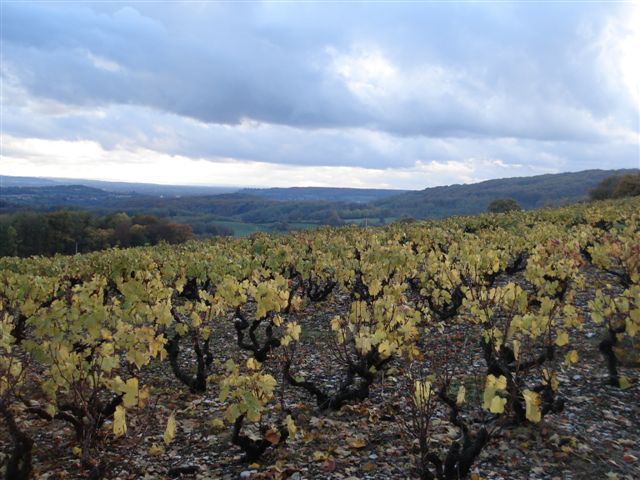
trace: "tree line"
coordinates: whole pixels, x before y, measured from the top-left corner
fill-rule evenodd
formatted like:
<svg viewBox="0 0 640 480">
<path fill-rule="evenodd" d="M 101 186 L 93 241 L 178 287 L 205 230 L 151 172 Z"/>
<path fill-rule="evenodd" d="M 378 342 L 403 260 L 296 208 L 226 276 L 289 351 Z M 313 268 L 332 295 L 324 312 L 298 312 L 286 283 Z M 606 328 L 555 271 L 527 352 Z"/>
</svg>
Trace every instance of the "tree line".
<svg viewBox="0 0 640 480">
<path fill-rule="evenodd" d="M 66 254 L 84 253 L 114 247 L 129 247 L 147 245 L 154 245 L 160 242 L 165 242 L 173 244 L 185 242 L 194 236 L 191 226 L 172 222 L 150 215 L 140 215 L 131 217 L 125 213 L 114 213 L 102 217 L 88 211 L 60 210 L 52 212 L 38 212 L 28 211 L 0 216 L 0 256 L 20 256 Z"/>
</svg>

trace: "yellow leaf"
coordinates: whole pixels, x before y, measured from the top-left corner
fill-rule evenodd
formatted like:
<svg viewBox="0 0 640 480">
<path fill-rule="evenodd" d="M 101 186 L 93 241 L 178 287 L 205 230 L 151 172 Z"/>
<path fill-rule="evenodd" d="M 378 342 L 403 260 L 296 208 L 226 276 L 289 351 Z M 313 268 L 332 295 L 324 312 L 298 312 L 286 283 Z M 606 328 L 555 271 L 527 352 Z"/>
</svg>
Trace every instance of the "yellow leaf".
<svg viewBox="0 0 640 480">
<path fill-rule="evenodd" d="M 518 361 L 521 342 L 517 340 L 513 340 L 513 351 L 515 359 Z"/>
<path fill-rule="evenodd" d="M 261 367 L 261 363 L 256 360 L 252 357 L 251 357 L 247 360 L 246 364 L 247 368 L 251 370 L 259 370 Z"/>
<path fill-rule="evenodd" d="M 138 407 L 142 408 L 143 407 L 144 407 L 147 401 L 150 396 L 150 390 L 148 387 L 144 388 L 143 388 L 138 391 Z"/>
<path fill-rule="evenodd" d="M 349 447 L 355 449 L 359 449 L 363 448 L 367 445 L 367 441 L 363 438 L 359 437 L 349 437 L 351 438 L 347 438 L 347 443 Z"/>
<path fill-rule="evenodd" d="M 73 447 L 72 451 L 75 456 L 80 457 L 82 453 L 82 448 L 76 446 L 74 447 Z"/>
<path fill-rule="evenodd" d="M 502 390 L 506 389 L 507 384 L 507 380 L 505 376 L 503 375 L 501 375 L 501 376 L 497 378 L 495 385 L 496 389 L 498 390 Z"/>
<path fill-rule="evenodd" d="M 431 393 L 431 382 L 427 381 L 423 381 L 417 380 L 414 385 L 414 402 L 417 407 L 420 408 L 426 404 L 429 400 Z"/>
<path fill-rule="evenodd" d="M 332 331 L 336 331 L 340 330 L 341 326 L 341 320 L 339 316 L 334 316 L 331 321 L 330 323 Z"/>
<path fill-rule="evenodd" d="M 299 340 L 301 332 L 301 326 L 294 322 L 287 324 L 287 331 L 288 335 L 290 335 L 293 340 Z"/>
<path fill-rule="evenodd" d="M 625 376 L 620 376 L 619 379 L 619 385 L 621 389 L 627 389 L 631 387 L 633 385 L 632 384 L 629 379 Z"/>
<path fill-rule="evenodd" d="M 166 343 L 166 338 L 162 335 L 158 335 L 152 339 L 149 343 L 149 347 L 150 355 L 155 358 L 157 356 L 159 357 L 160 361 L 164 360 L 167 352 L 164 346 Z"/>
<path fill-rule="evenodd" d="M 497 391 L 506 389 L 507 382 L 506 377 L 502 375 L 500 377 L 496 377 L 490 373 L 487 378 L 485 389 L 483 395 L 483 408 L 490 410 L 495 397 Z"/>
<path fill-rule="evenodd" d="M 139 369 L 146 365 L 149 360 L 148 353 L 136 350 L 130 350 L 126 356 L 128 361 L 135 364 L 137 367 Z"/>
<path fill-rule="evenodd" d="M 126 412 L 125 408 L 118 404 L 114 413 L 113 428 L 114 435 L 118 437 L 125 434 L 127 430 L 126 419 Z"/>
<path fill-rule="evenodd" d="M 599 324 L 603 322 L 604 319 L 601 313 L 597 311 L 592 311 L 591 314 L 591 316 L 595 323 Z"/>
<path fill-rule="evenodd" d="M 168 445 L 172 441 L 175 436 L 176 430 L 176 422 L 174 412 L 172 412 L 168 419 L 165 431 L 163 437 L 164 443 Z"/>
<path fill-rule="evenodd" d="M 56 406 L 50 403 L 48 403 L 45 409 L 48 414 L 52 417 L 54 417 L 57 411 Z"/>
<path fill-rule="evenodd" d="M 558 390 L 559 385 L 559 381 L 556 374 L 552 371 L 549 370 L 545 368 L 542 373 L 543 375 L 543 379 L 545 384 L 549 385 L 549 383 L 554 391 Z"/>
<path fill-rule="evenodd" d="M 285 420 L 289 434 L 292 438 L 296 434 L 297 430 L 295 423 L 290 415 L 287 415 L 285 419 Z"/>
<path fill-rule="evenodd" d="M 111 333 L 108 329 L 103 329 L 105 328 L 101 329 L 101 335 L 103 339 L 108 340 L 113 340 L 113 337 Z"/>
<path fill-rule="evenodd" d="M 458 406 L 462 405 L 465 401 L 465 399 L 466 389 L 464 385 L 460 385 L 457 396 L 456 403 Z"/>
<path fill-rule="evenodd" d="M 557 335 L 555 342 L 557 346 L 561 347 L 568 344 L 569 342 L 569 337 L 567 332 L 562 332 Z"/>
<path fill-rule="evenodd" d="M 391 354 L 392 350 L 391 346 L 388 341 L 385 340 L 378 345 L 378 351 L 383 359 L 384 359 L 388 358 Z"/>
<path fill-rule="evenodd" d="M 211 329 L 208 327 L 203 327 L 201 330 L 201 335 L 202 337 L 205 341 L 209 339 L 211 335 Z"/>
<path fill-rule="evenodd" d="M 319 462 L 324 461 L 328 458 L 328 454 L 324 452 L 320 451 L 315 451 L 313 455 L 313 457 L 314 461 Z"/>
<path fill-rule="evenodd" d="M 356 337 L 355 341 L 356 347 L 360 352 L 364 354 L 368 353 L 371 349 L 372 346 L 371 339 L 368 335 L 360 334 Z"/>
<path fill-rule="evenodd" d="M 214 419 L 210 421 L 210 426 L 215 429 L 218 430 L 222 430 L 225 426 L 224 421 L 220 419 Z"/>
<path fill-rule="evenodd" d="M 193 327 L 197 328 L 198 327 L 201 325 L 202 321 L 201 317 L 200 316 L 197 312 L 193 311 L 190 316 L 192 323 Z"/>
<path fill-rule="evenodd" d="M 489 409 L 491 413 L 503 413 L 504 411 L 504 407 L 507 401 L 507 399 L 496 395 L 492 400 L 490 405 L 490 409 Z"/>
<path fill-rule="evenodd" d="M 525 400 L 526 406 L 526 418 L 532 422 L 537 423 L 541 421 L 541 417 L 540 402 L 541 404 L 540 396 L 538 393 L 525 389 L 523 392 L 523 396 Z"/>
<path fill-rule="evenodd" d="M 565 363 L 569 364 L 578 362 L 579 358 L 578 354 L 576 350 L 571 351 L 565 355 Z"/>
<path fill-rule="evenodd" d="M 296 296 L 292 299 L 291 304 L 291 309 L 294 311 L 298 311 L 302 308 L 303 300 L 300 296 Z"/>
<path fill-rule="evenodd" d="M 123 394 L 124 392 L 123 400 L 123 404 L 125 408 L 129 408 L 138 405 L 138 390 L 139 386 L 138 379 L 134 377 L 127 380 L 123 388 Z"/>
<path fill-rule="evenodd" d="M 153 456 L 157 456 L 162 455 L 165 451 L 164 447 L 155 443 L 149 448 L 149 454 Z"/>
</svg>

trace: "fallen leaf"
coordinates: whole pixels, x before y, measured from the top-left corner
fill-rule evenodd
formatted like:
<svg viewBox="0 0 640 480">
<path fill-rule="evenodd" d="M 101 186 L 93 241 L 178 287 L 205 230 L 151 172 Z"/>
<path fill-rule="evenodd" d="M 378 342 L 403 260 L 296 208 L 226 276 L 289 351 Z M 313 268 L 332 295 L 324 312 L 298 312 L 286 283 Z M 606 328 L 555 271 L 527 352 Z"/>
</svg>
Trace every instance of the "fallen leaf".
<svg viewBox="0 0 640 480">
<path fill-rule="evenodd" d="M 165 451 L 164 447 L 155 443 L 149 448 L 149 454 L 153 456 L 157 456 L 162 455 Z"/>
<path fill-rule="evenodd" d="M 319 462 L 324 461 L 328 459 L 328 454 L 324 452 L 320 451 L 316 451 L 313 453 L 313 457 L 314 461 Z"/>
<path fill-rule="evenodd" d="M 280 434 L 272 429 L 271 429 L 265 433 L 265 439 L 271 443 L 272 445 L 276 445 L 279 443 L 280 439 Z"/>
<path fill-rule="evenodd" d="M 367 445 L 367 441 L 363 438 L 359 437 L 349 437 L 351 438 L 347 438 L 347 443 L 349 447 L 355 449 L 359 449 L 363 448 Z"/>
<path fill-rule="evenodd" d="M 329 458 L 322 463 L 320 467 L 322 471 L 327 472 L 333 472 L 336 468 L 336 463 L 333 459 Z"/>
<path fill-rule="evenodd" d="M 369 473 L 373 472 L 377 468 L 375 464 L 372 462 L 366 462 L 362 467 L 362 471 Z"/>
</svg>

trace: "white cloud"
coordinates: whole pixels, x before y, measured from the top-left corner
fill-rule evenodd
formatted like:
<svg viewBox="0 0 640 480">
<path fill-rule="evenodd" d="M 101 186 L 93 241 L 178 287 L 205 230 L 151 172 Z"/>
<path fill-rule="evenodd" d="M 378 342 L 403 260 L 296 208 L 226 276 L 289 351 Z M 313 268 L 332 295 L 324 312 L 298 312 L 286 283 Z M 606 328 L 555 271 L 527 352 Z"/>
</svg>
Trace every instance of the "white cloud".
<svg viewBox="0 0 640 480">
<path fill-rule="evenodd" d="M 110 72 L 121 72 L 123 69 L 123 67 L 114 61 L 93 53 L 89 51 L 86 51 L 85 54 L 87 57 L 96 68 Z"/>
<path fill-rule="evenodd" d="M 105 150 L 98 143 L 90 141 L 69 141 L 28 138 L 16 138 L 4 135 L 1 139 L 4 151 L 0 161 L 3 174 L 7 175 L 99 179 L 117 181 L 131 181 L 168 184 L 220 185 L 265 187 L 320 186 L 417 189 L 444 184 L 477 182 L 497 176 L 515 176 L 536 173 L 523 165 L 508 165 L 497 159 L 468 158 L 462 160 L 416 161 L 410 166 L 398 168 L 369 168 L 345 166 L 312 166 L 277 164 L 228 158 L 206 159 L 174 155 L 143 148 Z"/>
<path fill-rule="evenodd" d="M 640 50 L 640 4 L 635 3 L 627 5 L 622 15 L 609 16 L 606 22 L 593 43 L 592 47 L 597 53 L 604 75 L 605 80 L 614 88 L 622 87 L 626 89 L 637 111 L 640 112 L 640 64 L 638 57 Z"/>
<path fill-rule="evenodd" d="M 342 53 L 334 48 L 328 48 L 327 52 L 332 59 L 331 67 L 335 72 L 345 83 L 349 90 L 366 102 L 370 99 L 380 96 L 384 96 L 390 94 L 388 90 L 397 79 L 398 71 L 379 49 L 373 47 L 357 46 L 352 49 L 355 53 Z"/>
</svg>

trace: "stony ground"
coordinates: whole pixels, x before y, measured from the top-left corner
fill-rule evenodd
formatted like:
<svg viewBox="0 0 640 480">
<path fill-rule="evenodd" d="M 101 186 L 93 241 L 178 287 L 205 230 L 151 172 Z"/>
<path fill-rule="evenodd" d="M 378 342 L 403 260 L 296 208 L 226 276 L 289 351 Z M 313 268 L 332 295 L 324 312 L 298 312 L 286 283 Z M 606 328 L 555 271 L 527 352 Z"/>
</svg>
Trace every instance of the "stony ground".
<svg viewBox="0 0 640 480">
<path fill-rule="evenodd" d="M 128 434 L 118 439 L 107 435 L 96 453 L 96 459 L 109 467 L 104 478 L 117 479 L 159 478 L 228 479 L 244 478 L 269 479 L 291 478 L 342 479 L 369 479 L 414 478 L 414 457 L 400 423 L 407 387 L 395 372 L 402 366 L 392 363 L 392 370 L 373 387 L 370 398 L 359 404 L 349 405 L 336 412 L 319 412 L 310 397 L 290 387 L 284 392 L 284 405 L 294 412 L 298 426 L 303 432 L 285 446 L 268 452 L 257 464 L 243 463 L 241 452 L 231 445 L 229 429 L 219 430 L 213 420 L 223 418 L 225 408 L 218 400 L 214 382 L 205 395 L 190 394 L 174 377 L 167 364 L 163 363 L 149 370 L 143 382 L 153 385 L 154 402 L 142 416 L 130 416 Z M 546 416 L 540 424 L 498 431 L 482 453 L 473 471 L 473 479 L 584 479 L 589 478 L 640 479 L 640 388 L 637 382 L 626 391 L 604 385 L 606 370 L 597 349 L 601 327 L 594 325 L 586 314 L 584 328 L 571 343 L 580 353 L 581 362 L 571 367 L 561 366 L 561 393 L 567 400 L 564 412 Z M 328 321 L 339 310 L 346 308 L 344 299 L 339 296 L 328 302 L 310 305 L 299 316 L 304 334 L 298 353 L 298 372 L 309 378 L 322 379 L 327 386 L 338 382 L 339 373 L 326 353 L 330 344 Z M 61 422 L 53 428 L 42 420 L 22 419 L 35 442 L 34 461 L 36 479 L 61 479 L 85 478 L 86 474 L 80 471 L 72 431 Z M 443 348 L 456 351 L 464 338 L 477 338 L 477 331 L 467 327 L 452 330 L 448 336 L 428 335 L 424 350 Z M 229 355 L 239 360 L 243 357 L 236 348 L 233 328 L 229 324 L 216 333 L 216 359 L 223 362 Z M 179 426 L 177 436 L 164 452 L 153 452 L 152 444 L 161 444 L 166 418 L 174 410 Z M 437 421 L 435 439 L 446 445 L 458 435 L 444 421 Z M 462 364 L 472 366 L 482 361 L 477 353 L 467 347 Z M 623 372 L 631 378 L 639 377 L 638 365 L 623 366 Z M 8 448 L 6 427 L 0 426 L 0 445 L 5 452 Z M 578 296 L 578 304 L 584 309 L 590 293 L 586 292 Z M 190 352 L 185 347 L 183 357 L 186 362 Z"/>
</svg>

